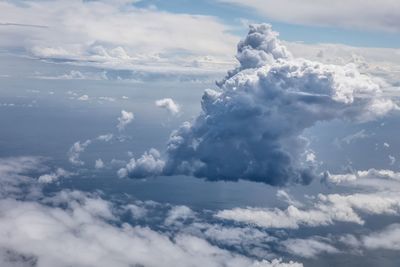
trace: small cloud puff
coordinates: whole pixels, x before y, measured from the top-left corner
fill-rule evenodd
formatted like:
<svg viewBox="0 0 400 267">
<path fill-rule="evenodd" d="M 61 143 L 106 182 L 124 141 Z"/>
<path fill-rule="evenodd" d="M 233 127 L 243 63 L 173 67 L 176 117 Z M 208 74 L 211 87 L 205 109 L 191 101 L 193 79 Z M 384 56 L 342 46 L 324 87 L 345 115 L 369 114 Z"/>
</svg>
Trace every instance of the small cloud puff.
<svg viewBox="0 0 400 267">
<path fill-rule="evenodd" d="M 167 110 L 170 114 L 175 115 L 179 113 L 180 111 L 180 106 L 174 102 L 171 98 L 166 98 L 162 99 L 155 101 L 156 106 Z"/>
<path fill-rule="evenodd" d="M 119 131 L 120 131 L 124 130 L 127 125 L 132 122 L 134 118 L 134 114 L 132 112 L 128 112 L 128 111 L 123 110 L 121 111 L 121 115 L 122 116 L 118 117 L 118 122 L 117 127 Z"/>
</svg>

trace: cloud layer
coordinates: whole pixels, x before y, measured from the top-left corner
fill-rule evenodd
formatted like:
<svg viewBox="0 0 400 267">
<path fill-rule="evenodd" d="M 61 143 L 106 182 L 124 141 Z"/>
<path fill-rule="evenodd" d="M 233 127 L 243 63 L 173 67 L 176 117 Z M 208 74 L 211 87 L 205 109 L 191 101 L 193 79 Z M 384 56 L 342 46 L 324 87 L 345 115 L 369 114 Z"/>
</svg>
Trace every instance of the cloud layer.
<svg viewBox="0 0 400 267">
<path fill-rule="evenodd" d="M 147 170 L 150 176 L 159 174 L 168 175 L 183 174 L 215 180 L 233 180 L 244 179 L 262 182 L 273 185 L 281 185 L 292 182 L 301 183 L 308 183 L 317 175 L 315 171 L 315 160 L 310 162 L 307 149 L 308 141 L 302 137 L 303 131 L 319 122 L 339 119 L 357 121 L 367 121 L 383 115 L 392 110 L 397 108 L 396 104 L 382 95 L 382 84 L 370 77 L 359 72 L 353 64 L 343 66 L 329 65 L 293 57 L 277 38 L 278 34 L 272 30 L 270 24 L 250 25 L 250 31 L 244 40 L 239 43 L 237 57 L 240 65 L 229 73 L 219 84 L 219 90 L 207 89 L 202 98 L 202 112 L 192 123 L 186 122 L 178 129 L 172 133 L 167 147 L 165 165 L 160 173 L 159 164 L 154 172 Z M 138 177 L 134 168 L 127 172 L 130 177 Z M 161 160 L 159 156 L 153 159 Z"/>
</svg>

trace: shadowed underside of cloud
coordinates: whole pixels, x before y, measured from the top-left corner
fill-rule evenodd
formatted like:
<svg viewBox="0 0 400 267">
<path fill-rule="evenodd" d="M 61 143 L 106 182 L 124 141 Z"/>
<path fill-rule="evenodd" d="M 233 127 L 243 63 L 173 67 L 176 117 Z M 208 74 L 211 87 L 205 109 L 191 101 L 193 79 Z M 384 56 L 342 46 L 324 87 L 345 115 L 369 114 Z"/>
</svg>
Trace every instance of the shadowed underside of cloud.
<svg viewBox="0 0 400 267">
<path fill-rule="evenodd" d="M 329 65 L 293 57 L 281 43 L 276 32 L 272 31 L 271 26 L 266 24 L 251 25 L 247 37 L 239 43 L 237 57 L 240 65 L 228 73 L 227 77 L 218 84 L 220 88 L 216 90 L 207 89 L 202 98 L 202 112 L 192 123 L 186 122 L 178 129 L 172 133 L 167 148 L 165 161 L 161 159 L 157 153 L 146 153 L 132 165 L 120 171 L 133 178 L 146 176 L 183 174 L 215 180 L 234 180 L 243 179 L 262 182 L 273 185 L 282 185 L 293 182 L 298 183 L 308 183 L 317 176 L 315 163 L 307 160 L 307 151 L 308 141 L 302 137 L 302 132 L 318 122 L 339 119 L 357 121 L 367 121 L 383 115 L 398 107 L 395 103 L 382 96 L 383 82 L 362 74 L 351 64 L 343 66 Z M 146 173 L 137 171 L 146 169 Z"/>
</svg>

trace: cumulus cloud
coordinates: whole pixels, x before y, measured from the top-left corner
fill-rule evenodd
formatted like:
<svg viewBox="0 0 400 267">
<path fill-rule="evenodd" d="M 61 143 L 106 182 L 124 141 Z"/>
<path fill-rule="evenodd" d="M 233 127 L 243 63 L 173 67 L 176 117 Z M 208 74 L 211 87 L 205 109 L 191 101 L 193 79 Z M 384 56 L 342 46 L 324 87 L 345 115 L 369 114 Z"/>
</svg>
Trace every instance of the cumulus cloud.
<svg viewBox="0 0 400 267">
<path fill-rule="evenodd" d="M 85 95 L 80 96 L 80 97 L 77 99 L 81 101 L 85 101 L 89 100 L 89 96 L 85 94 Z"/>
<path fill-rule="evenodd" d="M 392 224 L 386 228 L 381 231 L 375 232 L 368 235 L 362 238 L 362 242 L 365 247 L 371 249 L 383 249 L 396 250 L 400 250 L 400 224 Z"/>
<path fill-rule="evenodd" d="M 84 165 L 84 163 L 80 158 L 80 154 L 85 151 L 88 146 L 92 143 L 92 140 L 89 139 L 83 142 L 79 141 L 78 141 L 73 144 L 68 153 L 68 158 L 70 162 L 71 163 L 75 165 Z"/>
<path fill-rule="evenodd" d="M 257 260 L 213 245 L 205 239 L 183 232 L 156 231 L 147 226 L 140 226 L 121 221 L 121 212 L 133 210 L 141 216 L 145 215 L 137 205 L 132 204 L 120 207 L 114 203 L 103 199 L 97 194 L 86 193 L 79 191 L 62 190 L 48 196 L 42 191 L 34 198 L 27 198 L 27 194 L 21 187 L 13 198 L 13 189 L 5 186 L 11 179 L 34 183 L 38 180 L 22 174 L 23 172 L 38 171 L 45 167 L 39 158 L 28 157 L 0 159 L 0 180 L 1 190 L 12 189 L 9 193 L 0 195 L 0 265 L 5 266 L 36 266 L 40 267 L 61 266 L 114 266 L 118 267 L 139 266 L 210 266 L 217 267 L 221 266 L 286 267 L 300 267 L 304 265 L 296 262 L 284 262 L 280 260 Z M 181 207 L 171 208 L 168 217 L 173 216 L 175 221 L 188 215 L 187 208 Z"/>
<path fill-rule="evenodd" d="M 165 162 L 160 159 L 160 152 L 153 148 L 146 152 L 140 157 L 136 161 L 133 157 L 130 161 L 125 167 L 120 169 L 118 172 L 119 177 L 126 177 L 129 173 L 129 175 L 133 175 L 137 178 L 143 178 L 151 176 L 156 176 L 161 174 L 164 167 Z"/>
<path fill-rule="evenodd" d="M 124 130 L 127 125 L 133 121 L 134 117 L 133 113 L 123 110 L 121 111 L 121 115 L 122 116 L 118 117 L 118 122 L 117 127 L 119 131 L 120 131 Z"/>
<path fill-rule="evenodd" d="M 160 99 L 156 101 L 155 102 L 156 106 L 167 110 L 170 114 L 175 115 L 179 113 L 180 111 L 180 106 L 173 101 L 173 99 L 169 98 L 163 98 L 165 99 Z"/>
<path fill-rule="evenodd" d="M 58 168 L 56 171 L 49 174 L 44 174 L 40 176 L 39 175 L 38 181 L 39 183 L 48 184 L 58 181 L 61 178 L 65 177 L 69 177 L 73 174 L 61 168 Z"/>
<path fill-rule="evenodd" d="M 327 243 L 320 240 L 313 238 L 308 239 L 289 239 L 282 242 L 282 244 L 285 248 L 287 252 L 293 255 L 297 255 L 301 257 L 308 258 L 314 258 L 322 253 L 337 253 L 340 251 L 333 246 Z"/>
<path fill-rule="evenodd" d="M 100 135 L 96 138 L 98 140 L 108 142 L 113 138 L 113 134 L 109 133 L 108 134 Z"/>
<path fill-rule="evenodd" d="M 240 64 L 220 82 L 218 90 L 207 89 L 202 98 L 202 113 L 192 122 L 186 122 L 178 129 L 172 133 L 167 148 L 164 168 L 161 173 L 165 175 L 185 174 L 215 180 L 234 180 L 243 179 L 262 182 L 273 185 L 283 185 L 289 183 L 309 183 L 316 175 L 316 161 L 307 161 L 307 151 L 308 141 L 302 135 L 303 131 L 319 122 L 337 119 L 363 122 L 382 116 L 390 111 L 398 108 L 394 102 L 382 95 L 382 85 L 369 76 L 360 73 L 354 65 L 350 64 L 344 66 L 328 65 L 299 58 L 294 58 L 277 37 L 277 33 L 272 30 L 270 24 L 250 25 L 250 31 L 244 40 L 239 43 L 237 57 Z M 148 173 L 152 175 L 161 174 L 158 167 L 156 172 Z M 136 177 L 135 173 L 128 173 L 130 177 Z"/>
<path fill-rule="evenodd" d="M 337 145 L 340 147 L 342 143 L 349 144 L 356 141 L 357 140 L 364 139 L 370 136 L 370 135 L 366 133 L 365 129 L 363 129 L 355 133 L 348 135 L 344 137 L 339 140 L 335 140 Z"/>
</svg>

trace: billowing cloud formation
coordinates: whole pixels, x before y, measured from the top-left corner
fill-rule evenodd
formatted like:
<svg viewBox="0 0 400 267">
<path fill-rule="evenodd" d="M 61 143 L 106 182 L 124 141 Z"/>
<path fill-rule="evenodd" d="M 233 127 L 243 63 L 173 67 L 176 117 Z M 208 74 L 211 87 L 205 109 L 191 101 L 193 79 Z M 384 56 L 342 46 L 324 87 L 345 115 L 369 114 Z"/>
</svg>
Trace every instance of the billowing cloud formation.
<svg viewBox="0 0 400 267">
<path fill-rule="evenodd" d="M 371 77 L 361 74 L 352 63 L 344 66 L 329 65 L 293 57 L 277 38 L 277 33 L 272 30 L 270 24 L 250 25 L 250 31 L 244 40 L 239 43 L 237 58 L 240 64 L 237 68 L 229 72 L 227 76 L 219 85 L 219 90 L 206 90 L 202 98 L 202 112 L 192 123 L 186 122 L 172 134 L 168 143 L 165 165 L 161 173 L 165 175 L 183 174 L 215 180 L 233 180 L 244 179 L 262 182 L 273 185 L 281 185 L 291 182 L 308 183 L 316 176 L 314 162 L 306 160 L 308 141 L 301 136 L 303 131 L 318 122 L 339 119 L 358 121 L 366 121 L 383 115 L 392 110 L 397 108 L 396 104 L 382 96 L 382 84 Z M 132 177 L 137 177 L 135 167 L 128 174 Z M 156 174 L 160 172 L 157 164 Z"/>
<path fill-rule="evenodd" d="M 131 122 L 133 121 L 134 117 L 133 113 L 123 110 L 121 111 L 121 115 L 118 119 L 118 123 L 119 122 L 117 125 L 118 130 L 120 131 L 124 130 L 127 125 Z"/>
<path fill-rule="evenodd" d="M 165 99 L 160 99 L 156 101 L 155 102 L 156 106 L 162 108 L 166 109 L 167 111 L 173 115 L 174 115 L 178 114 L 180 110 L 180 106 L 173 101 L 173 99 L 169 98 L 163 98 Z"/>
</svg>

